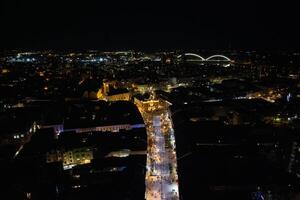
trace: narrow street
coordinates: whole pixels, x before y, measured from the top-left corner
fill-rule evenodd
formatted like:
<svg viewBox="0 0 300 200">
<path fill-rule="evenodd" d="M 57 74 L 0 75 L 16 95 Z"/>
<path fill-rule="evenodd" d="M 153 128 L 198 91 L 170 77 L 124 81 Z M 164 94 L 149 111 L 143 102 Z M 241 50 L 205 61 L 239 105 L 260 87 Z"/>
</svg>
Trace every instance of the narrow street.
<svg viewBox="0 0 300 200">
<path fill-rule="evenodd" d="M 144 119 L 146 126 L 148 138 L 147 160 L 146 185 L 146 191 L 145 196 L 147 200 L 178 200 L 179 198 L 178 184 L 177 165 L 175 141 L 173 126 L 170 116 L 167 104 L 163 104 L 166 106 L 158 106 L 152 105 L 153 109 L 149 111 L 140 110 Z"/>
</svg>

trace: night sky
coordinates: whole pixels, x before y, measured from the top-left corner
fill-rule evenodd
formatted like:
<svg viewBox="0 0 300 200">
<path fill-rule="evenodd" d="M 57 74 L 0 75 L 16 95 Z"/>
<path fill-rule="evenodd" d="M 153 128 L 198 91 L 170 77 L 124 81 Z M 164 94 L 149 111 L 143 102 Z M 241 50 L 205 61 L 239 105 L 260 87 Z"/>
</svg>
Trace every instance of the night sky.
<svg viewBox="0 0 300 200">
<path fill-rule="evenodd" d="M 113 50 L 138 49 L 142 50 L 185 49 L 275 49 L 300 50 L 300 33 L 298 29 L 300 16 L 297 5 L 291 1 L 282 1 L 278 2 L 265 0 L 215 1 L 204 1 L 192 2 L 180 0 L 180 3 L 173 1 L 138 1 L 104 1 L 100 0 L 94 1 L 87 0 L 79 2 L 63 0 L 42 0 L 38 1 L 26 0 L 2 0 L 0 14 L 1 28 L 0 47 L 4 49 L 18 48 L 29 49 L 88 49 Z"/>
</svg>

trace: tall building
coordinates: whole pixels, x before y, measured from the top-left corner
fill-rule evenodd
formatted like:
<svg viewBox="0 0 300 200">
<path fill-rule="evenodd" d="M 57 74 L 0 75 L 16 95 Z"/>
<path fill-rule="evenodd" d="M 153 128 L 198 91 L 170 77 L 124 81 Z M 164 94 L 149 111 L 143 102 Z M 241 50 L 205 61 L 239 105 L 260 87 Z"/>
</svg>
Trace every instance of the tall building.
<svg viewBox="0 0 300 200">
<path fill-rule="evenodd" d="M 105 81 L 104 80 L 103 85 L 98 91 L 97 96 L 98 99 L 108 101 L 130 101 L 131 99 L 131 93 L 125 88 L 118 88 L 116 84 L 116 81 Z"/>
</svg>

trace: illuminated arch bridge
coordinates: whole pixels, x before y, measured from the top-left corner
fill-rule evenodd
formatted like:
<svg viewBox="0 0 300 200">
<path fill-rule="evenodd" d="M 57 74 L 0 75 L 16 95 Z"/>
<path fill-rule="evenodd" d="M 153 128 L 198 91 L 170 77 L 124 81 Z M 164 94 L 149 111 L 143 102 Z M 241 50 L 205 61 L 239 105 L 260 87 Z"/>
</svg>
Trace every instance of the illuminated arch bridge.
<svg viewBox="0 0 300 200">
<path fill-rule="evenodd" d="M 229 58 L 223 55 L 213 55 L 206 58 L 203 57 L 197 54 L 191 53 L 187 53 L 180 55 L 176 58 L 180 59 L 184 57 L 190 57 L 193 59 L 187 59 L 185 60 L 193 62 L 210 63 L 215 63 L 219 65 L 222 64 L 222 66 L 227 67 L 231 66 L 230 65 L 233 61 Z"/>
</svg>

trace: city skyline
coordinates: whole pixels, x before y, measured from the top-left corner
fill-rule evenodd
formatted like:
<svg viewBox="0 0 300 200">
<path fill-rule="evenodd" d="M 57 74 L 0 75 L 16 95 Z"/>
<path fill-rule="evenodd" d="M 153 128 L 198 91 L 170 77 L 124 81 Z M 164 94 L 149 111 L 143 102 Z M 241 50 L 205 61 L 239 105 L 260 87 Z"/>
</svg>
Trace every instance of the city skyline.
<svg viewBox="0 0 300 200">
<path fill-rule="evenodd" d="M 300 54 L 293 52 L 219 51 L 164 51 L 154 52 L 130 51 L 35 51 L 8 50 L 0 54 L 0 133 L 0 160 L 2 177 L 1 186 L 5 195 L 15 200 L 35 200 L 46 199 L 69 200 L 97 199 L 124 200 L 192 200 L 196 198 L 207 199 L 257 200 L 297 200 L 299 196 L 300 172 L 299 168 L 300 152 L 299 127 L 300 121 L 300 83 Z"/>
<path fill-rule="evenodd" d="M 232 1 L 201 0 L 197 2 L 183 1 L 110 1 L 88 0 L 83 1 L 51 0 L 1 0 L 0 5 L 0 181 L 1 197 L 14 200 L 181 200 L 300 200 L 300 31 L 298 27 L 300 16 L 297 5 L 291 1 L 270 2 L 258 0 Z"/>
</svg>

